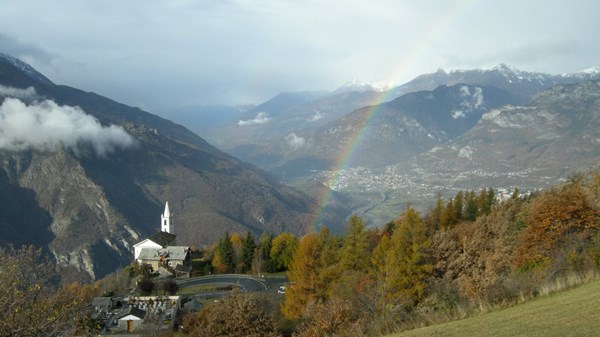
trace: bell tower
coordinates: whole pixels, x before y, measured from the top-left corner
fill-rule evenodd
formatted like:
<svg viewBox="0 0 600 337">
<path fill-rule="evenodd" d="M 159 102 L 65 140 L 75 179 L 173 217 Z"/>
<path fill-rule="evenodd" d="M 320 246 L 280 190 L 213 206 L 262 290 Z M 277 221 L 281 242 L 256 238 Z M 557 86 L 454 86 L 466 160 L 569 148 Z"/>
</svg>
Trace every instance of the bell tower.
<svg viewBox="0 0 600 337">
<path fill-rule="evenodd" d="M 171 221 L 171 215 L 169 210 L 168 201 L 167 201 L 165 205 L 165 209 L 163 214 L 161 216 L 161 231 L 173 234 L 173 229 Z"/>
</svg>

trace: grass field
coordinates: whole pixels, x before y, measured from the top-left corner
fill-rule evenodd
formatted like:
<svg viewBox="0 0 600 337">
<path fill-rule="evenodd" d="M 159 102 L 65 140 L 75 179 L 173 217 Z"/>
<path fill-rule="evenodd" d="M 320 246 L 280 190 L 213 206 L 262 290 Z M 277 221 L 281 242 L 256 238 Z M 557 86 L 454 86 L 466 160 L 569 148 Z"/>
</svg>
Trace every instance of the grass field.
<svg viewBox="0 0 600 337">
<path fill-rule="evenodd" d="M 416 329 L 397 334 L 392 334 L 387 337 L 438 336 L 467 336 L 471 337 L 486 336 L 600 336 L 600 281 L 596 281 L 571 290 L 548 295 L 510 308 L 482 314 L 462 320 Z"/>
</svg>

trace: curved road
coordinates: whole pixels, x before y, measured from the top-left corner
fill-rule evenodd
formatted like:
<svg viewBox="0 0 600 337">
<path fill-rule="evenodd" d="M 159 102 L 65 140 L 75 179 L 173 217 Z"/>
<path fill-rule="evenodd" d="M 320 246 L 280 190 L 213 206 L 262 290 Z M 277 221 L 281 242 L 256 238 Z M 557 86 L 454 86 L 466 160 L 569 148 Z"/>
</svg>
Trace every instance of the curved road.
<svg viewBox="0 0 600 337">
<path fill-rule="evenodd" d="M 236 274 L 224 274 L 220 275 L 211 275 L 187 279 L 177 281 L 177 283 L 180 288 L 198 285 L 214 284 L 215 285 L 233 285 L 240 286 L 240 291 L 250 292 L 263 291 L 267 290 L 267 286 L 264 279 L 260 279 L 252 276 Z"/>
</svg>

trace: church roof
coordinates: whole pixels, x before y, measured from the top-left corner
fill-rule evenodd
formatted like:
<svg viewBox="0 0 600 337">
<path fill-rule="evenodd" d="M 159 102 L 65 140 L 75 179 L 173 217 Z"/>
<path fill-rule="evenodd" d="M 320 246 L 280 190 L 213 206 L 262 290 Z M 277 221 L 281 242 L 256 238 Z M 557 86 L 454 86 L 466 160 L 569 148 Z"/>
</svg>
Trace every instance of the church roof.
<svg viewBox="0 0 600 337">
<path fill-rule="evenodd" d="M 149 237 L 148 239 L 162 246 L 162 247 L 166 247 L 167 246 L 175 240 L 176 236 L 177 235 L 165 232 L 160 231 Z"/>
<path fill-rule="evenodd" d="M 165 218 L 169 218 L 170 217 L 170 213 L 168 204 L 168 200 L 165 204 L 165 209 L 163 215 Z"/>
</svg>

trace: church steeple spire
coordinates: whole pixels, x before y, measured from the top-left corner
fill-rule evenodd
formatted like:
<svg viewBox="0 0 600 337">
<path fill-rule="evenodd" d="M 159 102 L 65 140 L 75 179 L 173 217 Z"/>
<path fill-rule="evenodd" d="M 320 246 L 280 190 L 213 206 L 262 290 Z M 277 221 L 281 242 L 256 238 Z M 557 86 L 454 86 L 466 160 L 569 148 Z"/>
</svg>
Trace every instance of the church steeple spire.
<svg viewBox="0 0 600 337">
<path fill-rule="evenodd" d="M 163 214 L 161 216 L 161 231 L 173 234 L 173 230 L 171 222 L 171 217 L 168 204 L 168 200 L 165 205 L 165 209 Z"/>
</svg>

